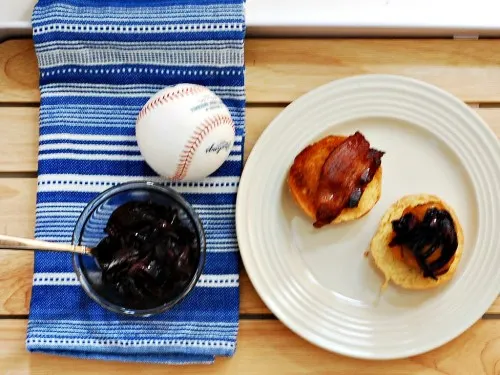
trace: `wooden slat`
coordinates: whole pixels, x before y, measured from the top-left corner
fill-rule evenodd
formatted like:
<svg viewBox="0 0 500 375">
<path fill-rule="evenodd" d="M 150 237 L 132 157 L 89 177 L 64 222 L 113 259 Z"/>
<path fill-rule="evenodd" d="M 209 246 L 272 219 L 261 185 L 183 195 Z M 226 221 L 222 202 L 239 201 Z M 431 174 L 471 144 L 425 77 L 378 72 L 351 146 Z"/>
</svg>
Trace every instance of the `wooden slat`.
<svg viewBox="0 0 500 375">
<path fill-rule="evenodd" d="M 25 172 L 36 172 L 37 168 L 38 112 L 38 108 L 22 107 L 24 108 L 6 107 L 0 107 L 0 141 L 0 172 L 22 171 Z M 278 113 L 285 108 L 281 105 L 266 107 L 247 107 L 246 121 L 247 133 L 245 145 L 245 159 L 247 158 L 252 148 L 262 132 Z M 500 137 L 500 108 L 481 108 L 476 110 L 479 114 Z"/>
<path fill-rule="evenodd" d="M 7 102 L 12 103 L 17 102 L 22 103 L 39 101 L 38 78 L 38 68 L 32 40 L 27 39 L 21 40 L 11 40 L 0 44 L 0 102 Z"/>
<path fill-rule="evenodd" d="M 33 236 L 36 186 L 36 180 L 32 178 L 1 178 L 0 183 L 0 233 L 28 237 Z M 9 251 L 1 250 L 0 255 L 0 315 L 5 314 L 15 315 L 28 313 L 33 271 L 33 254 L 29 252 Z M 240 312 L 244 314 L 255 313 L 270 313 L 255 292 L 245 272 L 241 273 L 241 297 Z"/>
<path fill-rule="evenodd" d="M 182 374 L 272 374 L 318 374 L 341 375 L 349 374 L 368 375 L 414 374 L 419 375 L 495 375 L 499 374 L 500 332 L 500 320 L 484 320 L 479 322 L 461 336 L 440 348 L 422 355 L 400 360 L 388 361 L 363 361 L 337 355 L 318 348 L 297 336 L 277 321 L 241 321 L 236 354 L 231 358 L 217 358 L 214 365 L 176 366 L 85 360 L 36 353 L 32 355 L 25 350 L 26 321 L 0 321 L 0 367 L 5 374 L 52 374 L 101 374 L 114 375 L 143 372 L 152 375 L 169 373 Z"/>
<path fill-rule="evenodd" d="M 0 253 L 0 315 L 24 315 L 29 313 L 33 270 L 33 254 L 30 252 L 2 251 Z M 270 314 L 270 312 L 255 291 L 244 270 L 241 271 L 240 278 L 240 314 Z"/>
<path fill-rule="evenodd" d="M 35 217 L 36 179 L 32 178 L 0 178 L 0 233 L 5 234 L 27 237 L 33 236 Z M 27 314 L 29 310 L 33 270 L 33 254 L 29 252 L 9 251 L 1 250 L 0 255 L 0 315 L 8 314 L 12 315 Z M 256 293 L 244 270 L 241 274 L 241 294 L 240 313 L 244 314 L 259 313 L 270 313 Z"/>
<path fill-rule="evenodd" d="M 0 178 L 0 233 L 26 237 L 33 236 L 33 231 L 35 219 L 35 204 L 36 180 L 33 178 Z M 0 271 L 0 277 L 3 277 L 2 273 Z"/>
<path fill-rule="evenodd" d="M 39 108 L 35 107 L 0 107 L 0 145 L 0 172 L 37 172 L 37 156 L 38 142 Z M 281 105 L 276 107 L 249 108 L 247 112 L 247 134 L 245 146 L 245 160 L 253 146 L 264 129 L 270 122 L 283 108 Z"/>
<path fill-rule="evenodd" d="M 446 89 L 467 102 L 500 102 L 500 65 L 497 58 L 500 53 L 500 40 L 480 40 L 476 41 L 456 40 L 410 40 L 336 39 L 246 39 L 245 53 L 248 102 L 289 102 L 306 92 L 320 85 L 336 79 L 358 74 L 374 73 L 397 74 L 424 80 Z M 0 44 L 0 102 L 35 102 L 39 100 L 39 94 L 37 89 L 38 73 L 32 40 L 14 40 Z"/>
<path fill-rule="evenodd" d="M 26 107 L 0 107 L 0 172 L 35 172 L 37 168 L 38 132 L 38 108 Z"/>
<path fill-rule="evenodd" d="M 247 42 L 246 55 L 248 100 L 258 102 L 288 102 L 316 87 L 332 80 L 359 74 L 398 74 L 423 80 L 450 91 L 465 101 L 474 102 L 495 102 L 500 100 L 500 87 L 494 87 L 500 83 L 500 67 L 497 56 L 500 51 L 500 41 L 414 40 L 378 40 L 342 39 L 286 40 L 259 39 Z"/>
</svg>

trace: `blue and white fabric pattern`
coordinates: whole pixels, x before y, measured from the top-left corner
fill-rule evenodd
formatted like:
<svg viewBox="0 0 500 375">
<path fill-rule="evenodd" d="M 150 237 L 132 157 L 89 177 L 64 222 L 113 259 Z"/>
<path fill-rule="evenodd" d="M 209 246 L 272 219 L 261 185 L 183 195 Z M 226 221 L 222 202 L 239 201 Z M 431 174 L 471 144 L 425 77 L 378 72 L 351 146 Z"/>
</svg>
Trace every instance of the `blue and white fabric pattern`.
<svg viewBox="0 0 500 375">
<path fill-rule="evenodd" d="M 37 202 L 35 236 L 39 239 L 70 243 L 76 220 L 88 202 L 100 192 L 120 182 L 143 180 L 160 182 L 175 189 L 189 201 L 201 217 L 207 235 L 207 256 L 204 271 L 194 290 L 171 311 L 148 318 L 132 318 L 105 310 L 89 298 L 79 285 L 73 270 L 71 254 L 36 252 L 32 295 L 26 343 L 28 350 L 83 358 L 179 364 L 190 363 L 212 363 L 216 356 L 232 356 L 235 350 L 239 318 L 239 263 L 235 224 L 236 193 L 242 168 L 245 132 L 244 46 L 245 26 L 243 0 L 39 0 L 33 11 L 33 37 L 39 66 L 41 99 Z M 153 94 L 164 87 L 186 82 L 205 85 L 219 95 L 230 110 L 236 129 L 236 140 L 230 156 L 218 170 L 206 179 L 192 183 L 170 182 L 158 177 L 143 160 L 135 140 L 135 122 L 140 109 Z"/>
</svg>

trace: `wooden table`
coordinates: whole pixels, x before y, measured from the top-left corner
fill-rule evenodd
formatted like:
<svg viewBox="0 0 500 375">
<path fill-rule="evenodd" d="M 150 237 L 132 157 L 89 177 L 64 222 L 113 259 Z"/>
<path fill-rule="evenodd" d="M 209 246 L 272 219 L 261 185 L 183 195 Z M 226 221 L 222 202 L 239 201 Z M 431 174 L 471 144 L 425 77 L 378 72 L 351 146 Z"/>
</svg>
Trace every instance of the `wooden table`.
<svg viewBox="0 0 500 375">
<path fill-rule="evenodd" d="M 241 321 L 236 355 L 232 358 L 219 358 L 213 366 L 168 367 L 164 365 L 148 365 L 84 360 L 28 353 L 24 344 L 33 270 L 33 254 L 26 252 L 1 251 L 0 256 L 0 374 L 132 374 L 141 369 L 150 375 L 167 373 L 180 374 L 237 374 L 264 373 L 383 374 L 500 374 L 500 299 L 495 302 L 484 317 L 465 333 L 445 346 L 424 355 L 396 361 L 374 362 L 356 360 L 336 355 L 317 348 L 298 337 L 276 320 L 257 295 L 243 270 L 241 277 Z M 500 40 L 393 40 L 321 39 L 305 40 L 247 39 L 246 44 L 247 86 L 247 131 L 246 150 L 247 154 L 265 127 L 288 103 L 314 87 L 338 78 L 361 73 L 388 73 L 406 75 L 427 81 L 448 90 L 472 105 L 499 136 L 500 133 Z M 31 40 L 11 40 L 0 44 L 0 227 L 2 233 L 21 236 L 33 236 L 37 165 L 38 106 L 39 98 L 37 64 Z"/>
</svg>

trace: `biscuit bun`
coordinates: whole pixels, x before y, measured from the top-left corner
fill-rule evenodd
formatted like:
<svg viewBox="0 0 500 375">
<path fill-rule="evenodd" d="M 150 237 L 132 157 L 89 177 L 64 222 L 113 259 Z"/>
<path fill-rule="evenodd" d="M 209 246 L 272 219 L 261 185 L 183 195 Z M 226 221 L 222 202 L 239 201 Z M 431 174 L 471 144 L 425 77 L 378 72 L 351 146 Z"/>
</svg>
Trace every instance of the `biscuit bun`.
<svg viewBox="0 0 500 375">
<path fill-rule="evenodd" d="M 464 237 L 462 228 L 454 210 L 445 202 L 437 196 L 425 194 L 403 196 L 389 208 L 381 219 L 378 229 L 376 233 L 371 240 L 369 252 L 379 270 L 384 274 L 386 281 L 384 287 L 390 281 L 406 289 L 428 289 L 436 287 L 450 280 L 455 273 L 461 258 L 463 250 Z M 409 210 L 414 209 L 419 206 L 426 208 L 432 206 L 447 210 L 453 221 L 457 238 L 458 245 L 455 253 L 445 267 L 448 269 L 445 273 L 436 276 L 437 280 L 430 277 L 424 277 L 422 272 L 417 265 L 414 256 L 413 261 L 416 265 L 411 265 L 409 260 L 403 261 L 401 256 L 397 255 L 398 251 L 393 249 L 402 249 L 398 246 L 390 248 L 389 243 L 394 235 L 393 232 L 392 221 L 400 219 L 403 215 L 405 210 Z"/>
<path fill-rule="evenodd" d="M 315 219 L 316 214 L 315 199 L 315 195 L 323 165 L 330 154 L 346 137 L 330 135 L 325 137 L 303 149 L 296 157 L 293 164 L 290 169 L 287 180 L 289 189 L 295 201 L 311 219 Z M 357 207 L 349 208 L 344 208 L 340 214 L 332 221 L 332 225 L 357 219 L 368 213 L 374 207 L 381 195 L 382 173 L 382 167 L 380 166 L 370 182 L 366 186 Z"/>
</svg>

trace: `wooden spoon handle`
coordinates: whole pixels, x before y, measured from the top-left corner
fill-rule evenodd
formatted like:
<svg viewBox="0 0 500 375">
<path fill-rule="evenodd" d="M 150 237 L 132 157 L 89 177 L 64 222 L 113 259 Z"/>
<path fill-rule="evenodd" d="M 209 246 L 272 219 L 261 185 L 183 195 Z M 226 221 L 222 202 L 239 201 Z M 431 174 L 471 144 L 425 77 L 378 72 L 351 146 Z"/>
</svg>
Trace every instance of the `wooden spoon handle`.
<svg viewBox="0 0 500 375">
<path fill-rule="evenodd" d="M 27 250 L 53 251 L 70 252 L 90 255 L 92 249 L 85 246 L 81 246 L 66 244 L 56 243 L 38 240 L 24 238 L 4 235 L 0 235 L 0 249 Z"/>
</svg>

